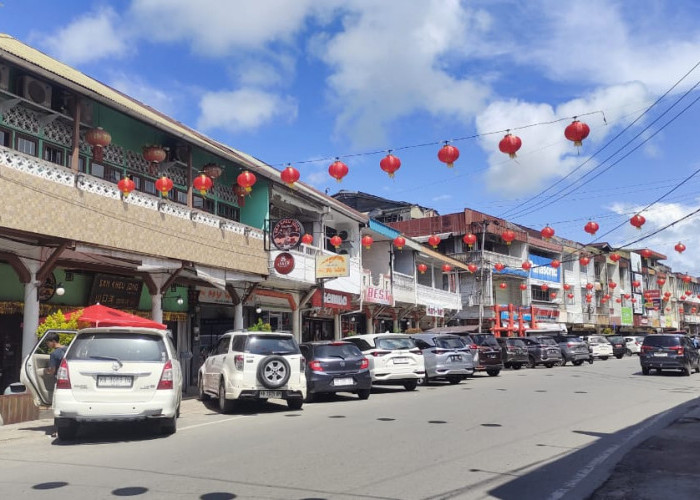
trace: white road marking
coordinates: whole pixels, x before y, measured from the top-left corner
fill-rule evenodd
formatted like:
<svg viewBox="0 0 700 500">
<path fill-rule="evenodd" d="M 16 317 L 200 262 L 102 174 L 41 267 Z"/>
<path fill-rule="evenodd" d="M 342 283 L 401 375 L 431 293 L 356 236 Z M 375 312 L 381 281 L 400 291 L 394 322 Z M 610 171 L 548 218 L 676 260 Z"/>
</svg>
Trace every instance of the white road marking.
<svg viewBox="0 0 700 500">
<path fill-rule="evenodd" d="M 227 422 L 249 417 L 245 415 L 240 415 L 242 416 L 238 416 L 220 420 L 198 424 L 182 427 L 178 427 L 177 431 L 180 431 L 198 428 Z"/>
</svg>

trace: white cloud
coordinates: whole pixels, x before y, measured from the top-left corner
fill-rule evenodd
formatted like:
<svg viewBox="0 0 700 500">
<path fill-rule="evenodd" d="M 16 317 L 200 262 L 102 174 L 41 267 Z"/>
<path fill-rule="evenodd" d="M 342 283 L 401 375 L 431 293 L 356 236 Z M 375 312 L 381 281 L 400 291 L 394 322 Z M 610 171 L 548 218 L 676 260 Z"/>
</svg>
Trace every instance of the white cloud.
<svg viewBox="0 0 700 500">
<path fill-rule="evenodd" d="M 202 96 L 200 102 L 200 115 L 198 119 L 198 127 L 203 130 L 222 129 L 234 132 L 246 131 L 255 129 L 274 120 L 293 121 L 297 115 L 297 103 L 293 98 L 250 88 L 245 88 L 232 91 L 205 92 Z"/>
<path fill-rule="evenodd" d="M 106 7 L 78 18 L 65 27 L 60 29 L 53 35 L 42 37 L 41 44 L 47 47 L 49 52 L 53 54 L 56 58 L 69 65 L 78 65 L 95 61 L 106 58 L 117 58 L 124 57 L 130 50 L 127 40 L 127 30 L 123 26 L 117 27 L 119 17 L 112 8 Z"/>
<path fill-rule="evenodd" d="M 122 73 L 111 75 L 109 85 L 129 96 L 163 113 L 173 116 L 177 111 L 175 104 L 174 94 L 148 84 L 143 79 L 133 75 L 129 75 Z"/>
</svg>

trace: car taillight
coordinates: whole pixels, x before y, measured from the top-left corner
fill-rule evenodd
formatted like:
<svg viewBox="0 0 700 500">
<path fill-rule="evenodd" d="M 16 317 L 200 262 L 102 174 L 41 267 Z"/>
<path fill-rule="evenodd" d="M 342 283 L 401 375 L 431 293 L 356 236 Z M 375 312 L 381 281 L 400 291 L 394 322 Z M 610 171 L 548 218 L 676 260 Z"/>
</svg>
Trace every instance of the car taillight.
<svg viewBox="0 0 700 500">
<path fill-rule="evenodd" d="M 311 371 L 320 372 L 324 371 L 319 361 L 312 361 L 308 363 L 309 368 Z"/>
<path fill-rule="evenodd" d="M 244 356 L 239 354 L 234 356 L 234 365 L 236 370 L 242 371 L 244 368 Z"/>
<path fill-rule="evenodd" d="M 433 352 L 435 353 L 433 354 L 440 355 L 445 354 L 449 351 L 448 350 L 436 348 Z"/>
<path fill-rule="evenodd" d="M 380 357 L 385 355 L 390 354 L 390 351 L 375 351 L 370 354 L 375 357 Z"/>
<path fill-rule="evenodd" d="M 642 352 L 650 352 L 653 350 L 653 346 L 643 345 L 641 349 Z"/>
<path fill-rule="evenodd" d="M 173 389 L 173 372 L 172 363 L 169 359 L 164 365 L 162 374 L 159 382 L 156 390 L 166 390 Z"/>
<path fill-rule="evenodd" d="M 683 355 L 684 353 L 684 348 L 681 346 L 674 346 L 669 349 L 676 351 L 677 355 Z"/>
<path fill-rule="evenodd" d="M 567 347 L 570 348 L 575 346 L 575 344 L 571 343 L 567 343 Z"/>
<path fill-rule="evenodd" d="M 474 344 L 472 344 L 468 347 L 472 350 L 474 350 L 478 349 L 478 345 Z"/>
<path fill-rule="evenodd" d="M 61 362 L 56 374 L 57 381 L 56 382 L 56 389 L 71 389 L 71 385 L 68 366 L 66 361 L 64 357 Z"/>
<path fill-rule="evenodd" d="M 368 358 L 362 358 L 360 366 L 360 369 L 365 369 L 369 367 L 369 362 Z"/>
<path fill-rule="evenodd" d="M 423 353 L 420 349 L 416 348 L 414 349 L 410 349 L 409 352 L 416 355 L 423 355 Z"/>
</svg>

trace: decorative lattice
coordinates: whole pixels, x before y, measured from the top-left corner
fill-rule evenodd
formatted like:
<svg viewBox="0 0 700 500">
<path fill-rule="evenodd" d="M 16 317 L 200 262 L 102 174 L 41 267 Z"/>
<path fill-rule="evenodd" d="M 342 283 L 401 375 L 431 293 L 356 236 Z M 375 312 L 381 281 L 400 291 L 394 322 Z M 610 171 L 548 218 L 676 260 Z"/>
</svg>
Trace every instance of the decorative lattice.
<svg viewBox="0 0 700 500">
<path fill-rule="evenodd" d="M 113 144 L 111 144 L 104 149 L 104 160 L 114 165 L 120 166 L 124 165 L 124 149 L 120 146 Z"/>
<path fill-rule="evenodd" d="M 75 176 L 70 170 L 52 163 L 22 154 L 10 149 L 4 147 L 0 147 L 0 162 L 9 167 L 19 171 L 61 184 L 71 186 L 75 184 Z"/>
<path fill-rule="evenodd" d="M 40 128 L 39 117 L 37 113 L 22 106 L 16 106 L 8 110 L 4 115 L 4 122 L 16 128 L 38 135 Z"/>
<path fill-rule="evenodd" d="M 213 193 L 219 200 L 236 205 L 237 205 L 237 198 L 234 193 L 231 187 L 220 182 L 215 182 L 213 189 Z"/>
<path fill-rule="evenodd" d="M 70 126 L 63 121 L 59 120 L 54 120 L 46 125 L 43 132 L 46 139 L 69 148 L 72 146 L 73 135 L 72 126 Z"/>
</svg>

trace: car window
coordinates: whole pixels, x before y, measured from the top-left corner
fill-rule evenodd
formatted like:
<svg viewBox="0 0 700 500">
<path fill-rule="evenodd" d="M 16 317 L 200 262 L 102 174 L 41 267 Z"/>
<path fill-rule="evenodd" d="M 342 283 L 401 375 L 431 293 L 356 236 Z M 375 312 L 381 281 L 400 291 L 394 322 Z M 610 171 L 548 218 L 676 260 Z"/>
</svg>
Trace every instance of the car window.
<svg viewBox="0 0 700 500">
<path fill-rule="evenodd" d="M 415 341 L 409 337 L 379 337 L 374 340 L 378 349 L 392 350 L 407 349 L 411 349 L 416 347 Z"/>
<path fill-rule="evenodd" d="M 227 336 L 220 339 L 216 349 L 216 354 L 226 354 L 228 351 L 229 345 L 231 338 Z"/>
<path fill-rule="evenodd" d="M 245 349 L 246 337 L 245 335 L 235 335 L 232 342 L 231 346 L 231 350 L 233 351 L 240 352 L 244 352 Z"/>
<path fill-rule="evenodd" d="M 299 348 L 301 353 L 307 360 L 310 359 L 311 350 L 310 346 L 306 345 L 299 345 Z"/>
<path fill-rule="evenodd" d="M 498 342 L 493 335 L 481 334 L 477 334 L 472 336 L 475 341 L 477 345 L 485 345 L 499 347 Z"/>
<path fill-rule="evenodd" d="M 249 336 L 244 352 L 262 355 L 281 354 L 300 354 L 299 348 L 293 337 L 270 334 L 254 335 Z"/>
<path fill-rule="evenodd" d="M 167 348 L 162 337 L 156 335 L 140 334 L 124 334 L 102 332 L 77 335 L 65 356 L 67 360 L 110 360 L 114 359 L 123 362 L 164 362 L 168 360 Z"/>
<path fill-rule="evenodd" d="M 644 343 L 645 346 L 664 347 L 675 346 L 680 344 L 680 337 L 670 336 L 649 336 L 645 338 Z"/>
<path fill-rule="evenodd" d="M 437 346 L 444 349 L 461 349 L 463 346 L 462 339 L 455 337 L 439 338 L 438 336 L 435 340 L 436 347 Z"/>
<path fill-rule="evenodd" d="M 550 337 L 539 337 L 538 340 L 539 340 L 541 344 L 550 345 L 556 345 L 556 341 Z"/>
<path fill-rule="evenodd" d="M 417 347 L 423 350 L 424 349 L 428 349 L 432 347 L 433 346 L 424 340 L 420 339 L 414 339 L 415 342 Z"/>
<path fill-rule="evenodd" d="M 361 352 L 357 346 L 353 344 L 329 344 L 325 345 L 317 345 L 315 349 L 315 358 L 341 358 L 343 359 L 362 356 Z"/>
<path fill-rule="evenodd" d="M 624 341 L 623 337 L 617 336 L 610 336 L 612 337 L 608 337 L 608 339 L 611 343 L 616 342 L 614 343 L 619 343 L 624 342 Z"/>
<path fill-rule="evenodd" d="M 360 338 L 354 338 L 350 337 L 352 338 L 345 338 L 344 340 L 352 343 L 358 347 L 361 351 L 366 351 L 372 349 L 373 347 L 367 340 Z"/>
<path fill-rule="evenodd" d="M 509 339 L 508 342 L 508 344 L 516 347 L 526 347 L 526 344 L 520 339 Z"/>
</svg>

